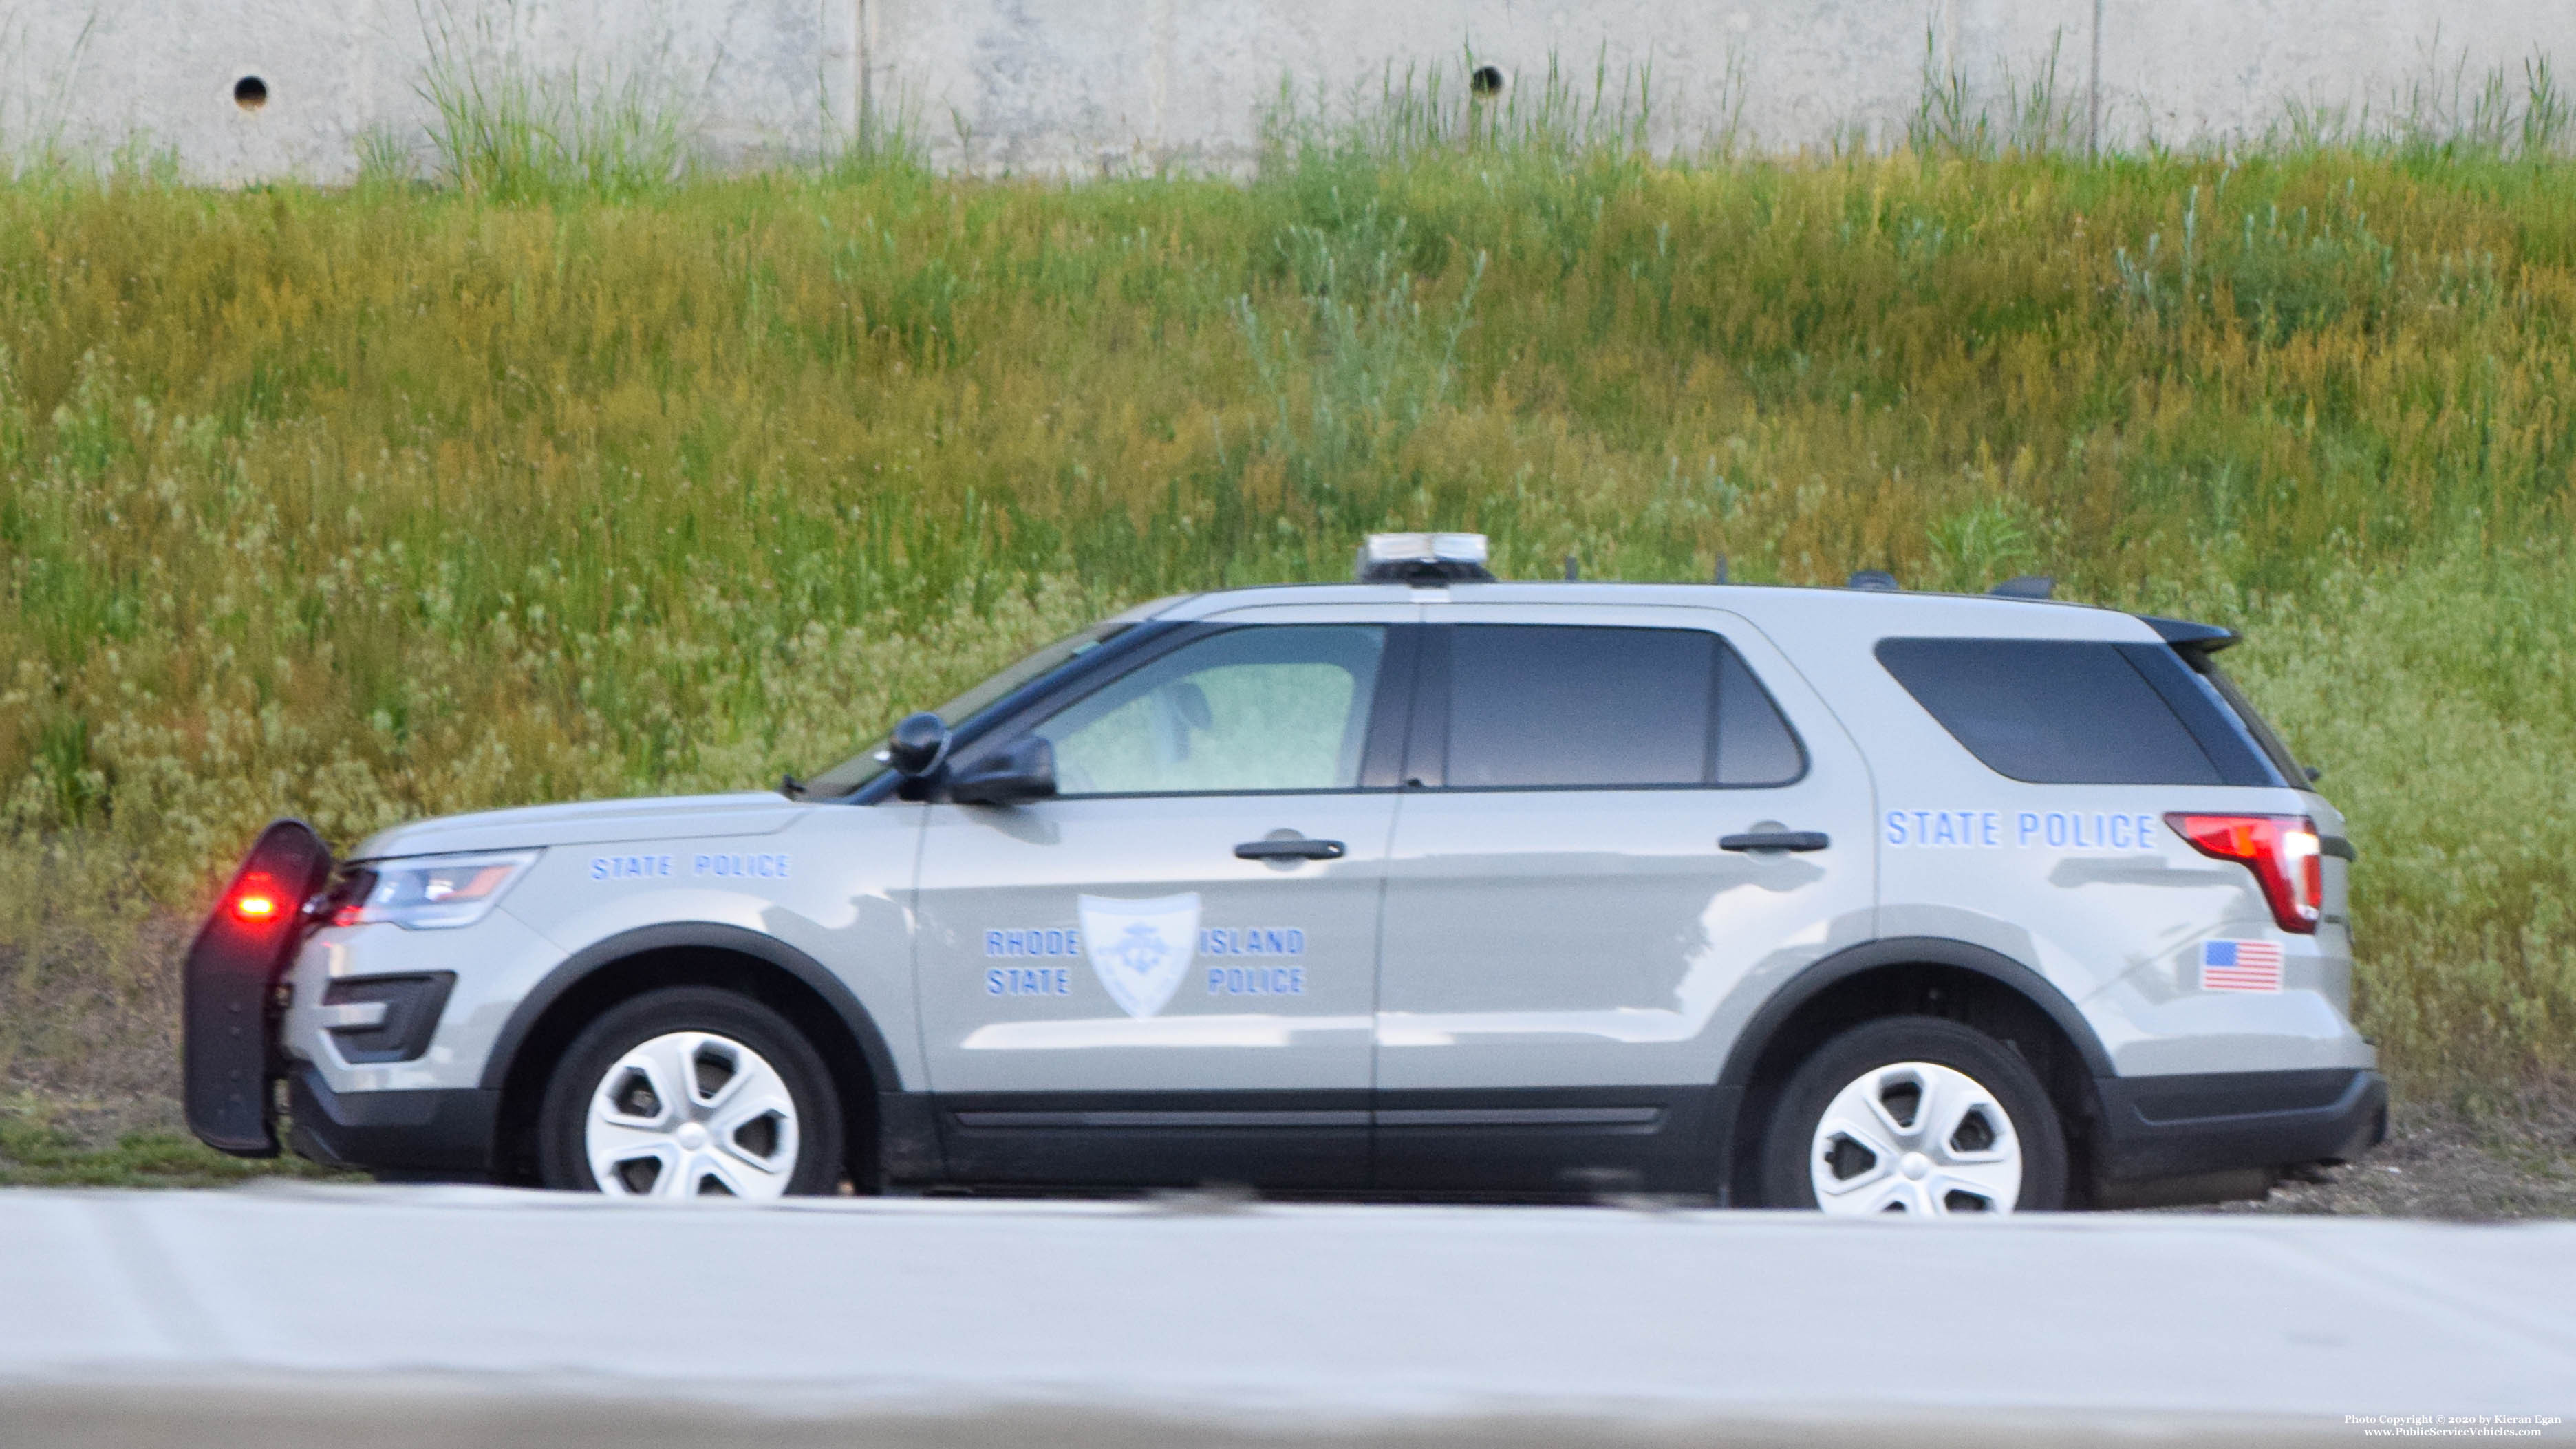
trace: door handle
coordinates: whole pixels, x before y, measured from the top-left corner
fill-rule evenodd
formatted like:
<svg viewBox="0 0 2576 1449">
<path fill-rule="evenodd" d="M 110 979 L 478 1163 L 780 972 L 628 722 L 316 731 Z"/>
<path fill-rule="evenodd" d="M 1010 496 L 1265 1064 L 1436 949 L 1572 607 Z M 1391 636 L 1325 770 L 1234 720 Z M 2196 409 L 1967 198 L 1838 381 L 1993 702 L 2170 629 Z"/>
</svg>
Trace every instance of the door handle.
<svg viewBox="0 0 2576 1449">
<path fill-rule="evenodd" d="M 1345 844 L 1339 841 L 1297 838 L 1267 839 L 1237 844 L 1233 852 L 1236 857 L 1248 860 L 1308 859 L 1313 860 L 1329 860 L 1342 858 L 1346 853 Z"/>
<path fill-rule="evenodd" d="M 1808 831 L 1766 831 L 1762 832 L 1732 834 L 1721 837 L 1718 842 L 1720 849 L 1732 852 L 1775 850 L 1791 852 L 1808 852 L 1827 849 L 1831 842 L 1824 832 Z"/>
</svg>

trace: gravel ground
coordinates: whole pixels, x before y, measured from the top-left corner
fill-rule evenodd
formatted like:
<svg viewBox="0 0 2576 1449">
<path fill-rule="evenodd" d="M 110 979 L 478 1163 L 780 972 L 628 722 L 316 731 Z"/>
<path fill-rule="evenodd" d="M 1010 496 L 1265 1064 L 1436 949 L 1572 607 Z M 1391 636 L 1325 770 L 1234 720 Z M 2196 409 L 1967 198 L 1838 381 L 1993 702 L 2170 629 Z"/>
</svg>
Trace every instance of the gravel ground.
<svg viewBox="0 0 2576 1449">
<path fill-rule="evenodd" d="M 2188 1211 L 2391 1216 L 2470 1221 L 2576 1217 L 2576 1088 L 2532 1092 L 2473 1113 L 2447 1104 L 2401 1101 L 2392 1108 L 2391 1139 L 2351 1165 L 2315 1170 L 2305 1179 L 2280 1183 L 2263 1201 L 2233 1203 Z"/>
</svg>

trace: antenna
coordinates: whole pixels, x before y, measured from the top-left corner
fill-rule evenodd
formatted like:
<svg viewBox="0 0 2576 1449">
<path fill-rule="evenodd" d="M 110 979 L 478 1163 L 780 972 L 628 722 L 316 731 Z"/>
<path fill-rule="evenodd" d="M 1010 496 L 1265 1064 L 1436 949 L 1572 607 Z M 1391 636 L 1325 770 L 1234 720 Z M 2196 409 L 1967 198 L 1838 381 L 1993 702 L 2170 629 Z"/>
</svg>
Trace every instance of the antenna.
<svg viewBox="0 0 2576 1449">
<path fill-rule="evenodd" d="M 1563 574 L 1564 581 L 1577 581 L 1579 577 L 1578 561 L 1576 555 L 1570 553 L 1564 557 Z"/>
<path fill-rule="evenodd" d="M 1721 551 L 1716 557 L 1714 570 L 1713 583 L 1721 585 L 1729 583 L 1729 573 L 1728 556 Z"/>
</svg>

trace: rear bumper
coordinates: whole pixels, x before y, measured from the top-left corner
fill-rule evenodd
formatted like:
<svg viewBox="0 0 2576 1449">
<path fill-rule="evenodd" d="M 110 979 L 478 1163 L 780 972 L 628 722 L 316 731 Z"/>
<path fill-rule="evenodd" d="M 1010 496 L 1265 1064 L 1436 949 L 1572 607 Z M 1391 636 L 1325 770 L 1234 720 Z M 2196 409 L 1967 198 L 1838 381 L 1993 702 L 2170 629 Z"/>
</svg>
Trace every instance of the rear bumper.
<svg viewBox="0 0 2576 1449">
<path fill-rule="evenodd" d="M 482 1181 L 491 1179 L 500 1092 L 480 1089 L 382 1091 L 344 1095 L 333 1093 L 315 1068 L 305 1063 L 289 1077 L 290 1144 L 298 1154 L 323 1163 L 409 1178 Z"/>
<path fill-rule="evenodd" d="M 2096 1144 L 2096 1171 L 2104 1181 L 2121 1182 L 2352 1158 L 2387 1136 L 2387 1087 L 2379 1073 L 2367 1069 L 2333 1068 L 2295 1071 L 2202 1074 L 2096 1079 L 2104 1119 Z"/>
</svg>

